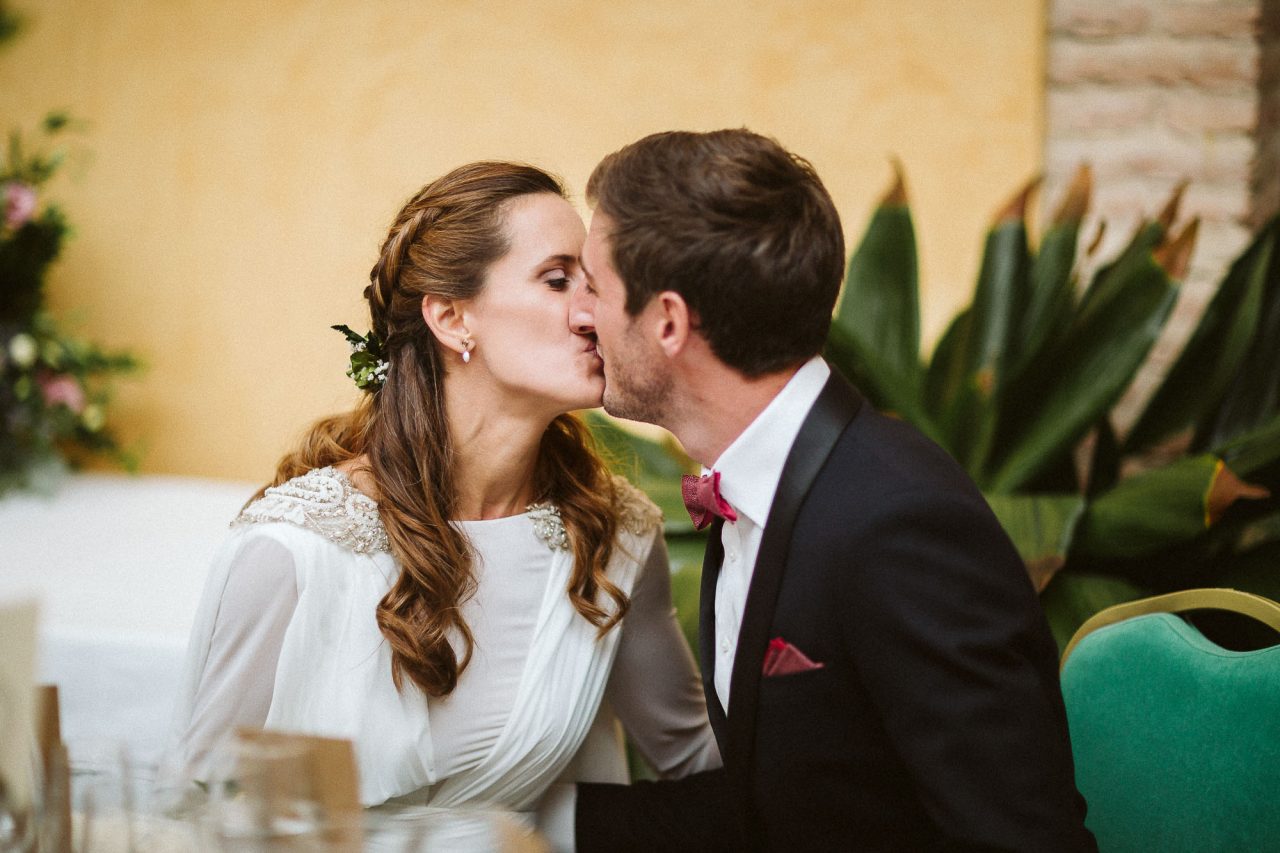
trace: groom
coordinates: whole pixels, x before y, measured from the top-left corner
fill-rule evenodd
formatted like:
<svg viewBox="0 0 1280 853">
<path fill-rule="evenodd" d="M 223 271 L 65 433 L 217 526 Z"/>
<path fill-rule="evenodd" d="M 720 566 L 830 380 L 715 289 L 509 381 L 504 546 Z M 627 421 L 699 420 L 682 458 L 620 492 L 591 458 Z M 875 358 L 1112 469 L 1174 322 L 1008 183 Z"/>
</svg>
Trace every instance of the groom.
<svg viewBox="0 0 1280 853">
<path fill-rule="evenodd" d="M 695 520 L 711 523 L 701 590 L 700 659 L 709 711 L 725 769 L 670 782 L 578 786 L 576 817 L 577 850 L 995 850 L 1076 851 L 1096 849 L 1077 790 L 1057 672 L 1057 651 L 1022 563 L 974 484 L 948 455 L 903 422 L 882 416 L 820 357 L 842 278 L 845 251 L 837 210 L 810 165 L 769 139 L 745 130 L 651 135 L 604 158 L 590 178 L 587 197 L 595 209 L 582 257 L 587 283 L 574 294 L 570 320 L 578 332 L 596 335 L 606 377 L 605 409 L 614 415 L 664 425 L 709 472 L 685 489 Z"/>
</svg>

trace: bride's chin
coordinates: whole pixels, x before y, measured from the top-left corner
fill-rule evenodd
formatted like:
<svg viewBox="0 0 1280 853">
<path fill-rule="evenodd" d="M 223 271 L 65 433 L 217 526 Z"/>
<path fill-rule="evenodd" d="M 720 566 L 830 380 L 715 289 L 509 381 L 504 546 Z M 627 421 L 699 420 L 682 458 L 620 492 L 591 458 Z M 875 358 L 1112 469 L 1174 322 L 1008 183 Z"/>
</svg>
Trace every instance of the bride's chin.
<svg viewBox="0 0 1280 853">
<path fill-rule="evenodd" d="M 589 382 L 571 392 L 567 393 L 560 398 L 563 413 L 599 408 L 603 405 L 604 384 L 602 380 Z"/>
<path fill-rule="evenodd" d="M 586 395 L 590 399 L 590 403 L 582 408 L 597 408 L 603 405 L 603 399 L 606 383 L 603 373 L 590 379 L 589 390 Z"/>
</svg>

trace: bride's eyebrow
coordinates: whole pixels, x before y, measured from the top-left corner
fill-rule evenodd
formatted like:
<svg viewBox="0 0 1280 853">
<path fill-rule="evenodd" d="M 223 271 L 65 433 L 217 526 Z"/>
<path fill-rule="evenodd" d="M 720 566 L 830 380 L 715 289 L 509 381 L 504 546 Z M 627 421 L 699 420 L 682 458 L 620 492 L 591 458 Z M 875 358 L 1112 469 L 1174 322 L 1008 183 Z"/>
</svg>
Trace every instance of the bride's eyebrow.
<svg viewBox="0 0 1280 853">
<path fill-rule="evenodd" d="M 580 260 L 576 255 L 562 254 L 557 254 L 546 257 L 538 266 L 541 268 L 549 264 L 570 265 L 580 265 Z"/>
</svg>

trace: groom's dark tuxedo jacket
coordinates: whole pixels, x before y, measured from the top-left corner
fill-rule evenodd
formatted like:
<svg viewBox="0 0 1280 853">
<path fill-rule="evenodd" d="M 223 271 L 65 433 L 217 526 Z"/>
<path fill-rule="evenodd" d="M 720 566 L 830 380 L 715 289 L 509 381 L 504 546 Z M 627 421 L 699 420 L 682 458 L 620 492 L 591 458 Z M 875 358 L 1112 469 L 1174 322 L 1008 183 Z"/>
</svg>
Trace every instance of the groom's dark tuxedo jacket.
<svg viewBox="0 0 1280 853">
<path fill-rule="evenodd" d="M 834 371 L 791 446 L 764 531 L 740 630 L 726 716 L 713 686 L 715 585 L 722 557 L 718 523 L 711 530 L 701 589 L 700 659 L 709 711 L 725 769 L 668 782 L 579 786 L 575 828 L 579 851 L 734 850 L 963 850 L 1076 851 L 1097 849 L 1083 822 L 1086 805 L 1076 789 L 1066 719 L 1057 677 L 1057 651 L 1022 562 L 974 484 L 949 456 L 910 426 L 877 412 Z M 779 637 L 823 667 L 786 675 L 762 676 L 766 648 Z"/>
</svg>

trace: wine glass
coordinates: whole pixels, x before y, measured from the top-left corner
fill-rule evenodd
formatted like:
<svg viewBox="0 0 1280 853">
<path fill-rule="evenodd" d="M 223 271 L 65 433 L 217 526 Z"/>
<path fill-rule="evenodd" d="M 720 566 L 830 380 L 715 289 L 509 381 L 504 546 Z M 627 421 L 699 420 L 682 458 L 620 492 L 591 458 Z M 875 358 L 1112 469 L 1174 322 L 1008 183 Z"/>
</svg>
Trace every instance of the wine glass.
<svg viewBox="0 0 1280 853">
<path fill-rule="evenodd" d="M 205 819 L 206 838 L 214 848 L 235 853 L 257 853 L 261 851 L 307 851 L 323 849 L 323 822 L 310 775 L 305 747 L 295 742 L 235 737 L 219 746 L 213 759 L 209 783 L 209 805 Z"/>
</svg>

